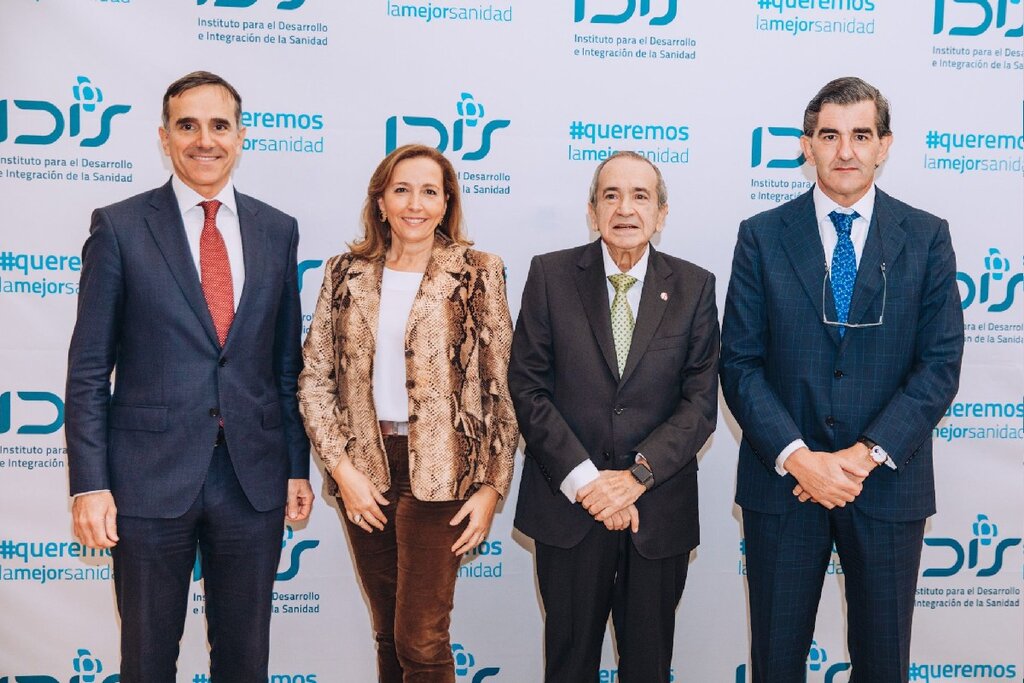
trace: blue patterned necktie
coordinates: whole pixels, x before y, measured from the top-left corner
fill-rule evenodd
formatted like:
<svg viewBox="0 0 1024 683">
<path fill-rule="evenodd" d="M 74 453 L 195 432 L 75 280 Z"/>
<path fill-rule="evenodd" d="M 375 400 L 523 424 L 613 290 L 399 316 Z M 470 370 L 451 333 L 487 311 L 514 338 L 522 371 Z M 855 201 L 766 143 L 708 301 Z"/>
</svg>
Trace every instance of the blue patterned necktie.
<svg viewBox="0 0 1024 683">
<path fill-rule="evenodd" d="M 633 276 L 623 273 L 617 273 L 607 277 L 614 287 L 615 291 L 610 313 L 618 368 L 621 378 L 627 359 L 634 326 L 634 319 L 627 297 L 627 292 L 638 280 Z"/>
<path fill-rule="evenodd" d="M 838 239 L 833 254 L 830 272 L 832 290 L 838 322 L 847 323 L 857 270 L 856 256 L 851 236 L 853 221 L 860 216 L 856 211 L 848 214 L 833 211 L 828 215 L 836 229 Z M 840 337 L 844 336 L 846 328 L 841 325 L 838 330 Z"/>
</svg>

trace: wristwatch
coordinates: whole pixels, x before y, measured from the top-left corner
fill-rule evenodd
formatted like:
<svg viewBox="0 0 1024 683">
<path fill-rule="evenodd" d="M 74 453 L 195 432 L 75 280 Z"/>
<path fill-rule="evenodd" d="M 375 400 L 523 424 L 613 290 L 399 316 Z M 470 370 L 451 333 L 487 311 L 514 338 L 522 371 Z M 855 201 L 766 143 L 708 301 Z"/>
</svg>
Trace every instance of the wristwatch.
<svg viewBox="0 0 1024 683">
<path fill-rule="evenodd" d="M 645 490 L 650 490 L 654 484 L 654 477 L 652 471 L 642 463 L 637 462 L 629 470 L 632 475 L 638 482 L 644 486 Z"/>
<path fill-rule="evenodd" d="M 879 445 L 866 437 L 861 437 L 858 441 L 868 447 L 869 451 L 869 455 L 874 462 L 879 465 L 885 464 L 889 457 L 888 453 Z"/>
</svg>

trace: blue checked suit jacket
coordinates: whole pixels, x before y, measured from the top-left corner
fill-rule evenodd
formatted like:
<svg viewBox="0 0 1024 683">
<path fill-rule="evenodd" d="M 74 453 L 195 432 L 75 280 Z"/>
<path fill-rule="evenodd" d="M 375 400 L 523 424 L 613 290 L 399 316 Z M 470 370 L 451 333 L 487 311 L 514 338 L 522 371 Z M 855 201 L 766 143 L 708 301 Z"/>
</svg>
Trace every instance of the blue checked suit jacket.
<svg viewBox="0 0 1024 683">
<path fill-rule="evenodd" d="M 863 435 L 885 448 L 898 468 L 879 467 L 870 475 L 854 504 L 874 518 L 893 521 L 921 520 L 935 512 L 931 432 L 957 392 L 963 347 L 963 317 L 955 276 L 955 260 L 947 222 L 901 202 L 878 190 L 872 220 L 858 269 L 848 322 L 876 323 L 885 301 L 883 326 L 848 330 L 841 340 L 836 327 L 823 325 L 822 292 L 826 264 L 810 193 L 741 222 L 724 313 L 720 372 L 724 396 L 743 432 L 739 456 L 736 501 L 743 508 L 777 515 L 796 505 L 793 476 L 780 477 L 773 467 L 777 455 L 791 442 L 801 437 L 810 449 L 830 452 L 851 446 Z M 828 320 L 836 320 L 830 289 L 824 301 Z"/>
<path fill-rule="evenodd" d="M 171 183 L 96 211 L 84 249 L 77 321 L 70 345 L 66 397 L 66 430 L 71 494 L 109 488 L 121 515 L 167 519 L 182 515 L 197 497 L 208 470 L 221 417 L 233 465 L 245 494 L 257 510 L 270 510 L 285 504 L 288 478 L 308 478 L 309 448 L 299 414 L 296 394 L 297 376 L 301 366 L 301 315 L 296 268 L 298 234 L 296 220 L 253 198 L 236 192 L 246 276 L 241 298 L 224 347 L 220 347 L 188 243 Z M 117 375 L 111 391 L 111 372 Z"/>
</svg>

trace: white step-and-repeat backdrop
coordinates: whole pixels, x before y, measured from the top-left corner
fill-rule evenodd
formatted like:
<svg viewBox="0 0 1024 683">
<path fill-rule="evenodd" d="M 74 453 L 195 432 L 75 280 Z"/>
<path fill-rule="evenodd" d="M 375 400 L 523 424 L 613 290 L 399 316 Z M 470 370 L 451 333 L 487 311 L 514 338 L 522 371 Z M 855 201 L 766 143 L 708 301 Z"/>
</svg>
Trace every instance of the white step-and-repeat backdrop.
<svg viewBox="0 0 1024 683">
<path fill-rule="evenodd" d="M 803 107 L 822 84 L 840 75 L 861 75 L 891 99 L 895 142 L 878 184 L 900 199 L 950 219 L 968 340 L 960 393 L 935 432 L 939 511 L 927 527 L 915 622 L 912 681 L 1020 680 L 1022 672 L 1024 360 L 1024 180 L 1024 4 L 1013 0 L 2 0 L 0 21 L 0 504 L 0 681 L 115 683 L 118 669 L 118 630 L 109 557 L 80 547 L 70 534 L 62 391 L 89 211 L 165 182 L 170 169 L 158 146 L 161 96 L 168 83 L 192 69 L 212 69 L 242 92 L 248 133 L 236 186 L 298 217 L 302 234 L 299 266 L 308 323 L 326 259 L 354 237 L 368 176 L 381 157 L 396 144 L 420 140 L 444 149 L 460 172 L 471 234 L 479 247 L 505 257 L 513 316 L 531 255 L 583 243 L 592 237 L 584 221 L 588 187 L 595 163 L 614 149 L 637 149 L 660 165 L 669 186 L 671 211 L 658 247 L 716 271 L 722 308 L 738 221 L 806 191 L 814 177 L 797 147 Z M 287 529 L 276 589 L 271 668 L 273 683 L 373 681 L 373 639 L 335 506 L 319 498 L 309 524 Z M 739 430 L 723 404 L 718 429 L 701 456 L 702 544 L 695 552 L 678 616 L 673 679 L 695 683 L 745 683 L 749 678 L 742 528 L 733 499 Z M 542 620 L 529 540 L 511 531 L 515 494 L 504 503 L 490 536 L 462 565 L 452 629 L 458 682 L 541 680 Z M 845 643 L 842 566 L 833 558 L 807 669 L 810 683 L 845 683 L 850 675 Z M 208 681 L 201 580 L 190 594 L 179 681 Z M 599 681 L 617 681 L 610 639 Z"/>
</svg>

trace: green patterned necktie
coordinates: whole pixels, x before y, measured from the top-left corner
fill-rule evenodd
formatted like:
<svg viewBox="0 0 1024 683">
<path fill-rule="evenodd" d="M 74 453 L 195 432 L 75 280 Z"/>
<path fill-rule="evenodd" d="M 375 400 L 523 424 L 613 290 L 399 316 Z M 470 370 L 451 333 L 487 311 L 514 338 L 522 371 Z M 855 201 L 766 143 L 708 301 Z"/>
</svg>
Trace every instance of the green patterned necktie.
<svg viewBox="0 0 1024 683">
<path fill-rule="evenodd" d="M 620 378 L 623 373 L 631 342 L 634 326 L 634 317 L 627 298 L 627 292 L 638 280 L 633 276 L 623 273 L 619 273 L 608 276 L 608 279 L 616 290 L 611 307 L 611 322 Z"/>
</svg>

